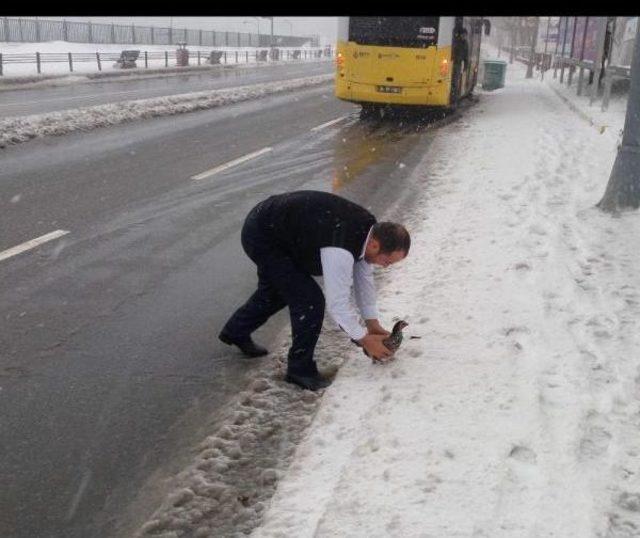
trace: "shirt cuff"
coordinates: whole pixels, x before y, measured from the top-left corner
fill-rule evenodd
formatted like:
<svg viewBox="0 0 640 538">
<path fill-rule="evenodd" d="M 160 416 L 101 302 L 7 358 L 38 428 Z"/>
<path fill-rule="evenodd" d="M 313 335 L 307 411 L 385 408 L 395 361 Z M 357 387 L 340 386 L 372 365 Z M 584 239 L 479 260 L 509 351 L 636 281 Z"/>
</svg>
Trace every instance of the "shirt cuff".
<svg viewBox="0 0 640 538">
<path fill-rule="evenodd" d="M 360 331 L 358 332 L 353 332 L 350 334 L 348 333 L 349 335 L 352 339 L 357 341 L 361 339 L 368 334 L 368 332 L 365 328 L 361 327 L 359 327 Z"/>
<path fill-rule="evenodd" d="M 364 320 L 365 319 L 378 319 L 378 315 L 377 308 L 375 304 L 370 304 L 372 305 L 363 305 L 361 309 L 361 314 Z"/>
</svg>

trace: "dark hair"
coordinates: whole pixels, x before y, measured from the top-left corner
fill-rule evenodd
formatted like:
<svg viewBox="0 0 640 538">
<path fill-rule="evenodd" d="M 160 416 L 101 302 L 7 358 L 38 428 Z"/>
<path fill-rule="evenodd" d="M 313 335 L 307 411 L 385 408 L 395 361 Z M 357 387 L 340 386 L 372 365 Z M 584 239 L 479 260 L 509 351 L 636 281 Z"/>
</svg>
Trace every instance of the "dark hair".
<svg viewBox="0 0 640 538">
<path fill-rule="evenodd" d="M 387 254 L 401 250 L 407 255 L 409 251 L 411 242 L 409 233 L 403 225 L 391 222 L 378 222 L 373 227 L 372 235 L 380 244 L 380 252 Z"/>
</svg>

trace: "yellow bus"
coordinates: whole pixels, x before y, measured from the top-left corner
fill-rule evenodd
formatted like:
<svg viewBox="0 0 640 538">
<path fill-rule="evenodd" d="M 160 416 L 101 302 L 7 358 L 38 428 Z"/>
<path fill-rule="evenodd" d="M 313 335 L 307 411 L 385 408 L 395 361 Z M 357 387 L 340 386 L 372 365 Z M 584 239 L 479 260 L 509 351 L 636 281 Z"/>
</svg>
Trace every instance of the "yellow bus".
<svg viewBox="0 0 640 538">
<path fill-rule="evenodd" d="M 341 99 L 361 104 L 365 114 L 388 105 L 417 105 L 455 109 L 461 99 L 473 91 L 477 78 L 481 37 L 483 26 L 486 34 L 490 33 L 490 22 L 480 17 L 405 17 L 390 16 L 386 17 L 340 17 L 338 21 L 338 37 L 336 63 L 336 96 Z"/>
</svg>

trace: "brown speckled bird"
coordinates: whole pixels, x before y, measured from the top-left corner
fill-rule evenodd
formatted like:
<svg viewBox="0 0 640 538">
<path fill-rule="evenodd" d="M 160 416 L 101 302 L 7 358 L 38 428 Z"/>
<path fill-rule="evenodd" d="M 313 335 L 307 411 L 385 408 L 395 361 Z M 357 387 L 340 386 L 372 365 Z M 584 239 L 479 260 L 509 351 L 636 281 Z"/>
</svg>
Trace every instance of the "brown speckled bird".
<svg viewBox="0 0 640 538">
<path fill-rule="evenodd" d="M 395 353 L 400 346 L 402 342 L 403 338 L 402 330 L 409 324 L 402 319 L 394 324 L 391 335 L 387 339 L 383 340 L 383 344 L 390 350 Z"/>
<path fill-rule="evenodd" d="M 408 324 L 405 320 L 400 320 L 394 324 L 392 331 L 390 336 L 383 340 L 382 343 L 391 351 L 395 353 L 402 343 L 403 337 L 402 331 Z M 363 347 L 363 353 L 372 359 L 373 362 L 383 362 L 378 359 L 371 357 Z M 362 347 L 357 341 L 353 340 L 351 341 L 360 347 Z"/>
</svg>

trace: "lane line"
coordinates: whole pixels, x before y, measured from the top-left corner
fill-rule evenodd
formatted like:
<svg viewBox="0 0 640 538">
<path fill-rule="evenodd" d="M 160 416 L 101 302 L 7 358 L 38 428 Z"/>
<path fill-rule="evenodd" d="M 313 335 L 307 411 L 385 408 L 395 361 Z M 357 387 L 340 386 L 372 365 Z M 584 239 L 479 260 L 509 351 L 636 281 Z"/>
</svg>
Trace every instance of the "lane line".
<svg viewBox="0 0 640 538">
<path fill-rule="evenodd" d="M 317 131 L 335 124 L 349 117 L 349 115 L 346 115 L 327 122 L 317 126 L 311 129 L 311 131 Z"/>
<path fill-rule="evenodd" d="M 191 179 L 196 180 L 201 180 L 228 169 L 260 156 L 264 154 L 272 151 L 272 147 L 267 147 L 262 149 L 246 155 L 223 164 L 201 173 L 197 175 L 191 177 Z"/>
<path fill-rule="evenodd" d="M 53 240 L 65 235 L 69 233 L 69 231 L 63 230 L 57 230 L 13 247 L 4 251 L 0 252 L 0 261 L 4 260 Z"/>
</svg>

